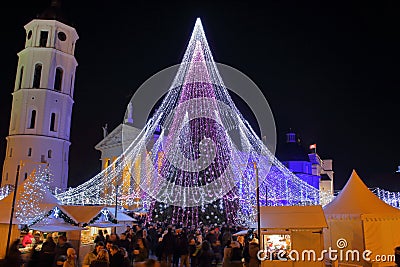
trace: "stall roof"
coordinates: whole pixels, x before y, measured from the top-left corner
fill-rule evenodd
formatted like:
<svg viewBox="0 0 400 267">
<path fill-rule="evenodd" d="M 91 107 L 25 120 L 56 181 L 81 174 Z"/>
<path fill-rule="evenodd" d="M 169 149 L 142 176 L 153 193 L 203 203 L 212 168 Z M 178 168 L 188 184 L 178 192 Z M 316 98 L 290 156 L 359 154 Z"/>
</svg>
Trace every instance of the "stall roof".
<svg viewBox="0 0 400 267">
<path fill-rule="evenodd" d="M 91 227 L 105 228 L 109 227 L 113 227 L 124 226 L 121 224 L 115 224 L 111 222 L 97 222 L 87 225 Z"/>
<path fill-rule="evenodd" d="M 14 192 L 11 192 L 7 197 L 3 198 L 0 202 L 0 223 L 9 223 L 10 219 L 11 212 L 13 199 L 14 195 Z M 59 202 L 53 194 L 46 188 L 41 196 L 40 201 L 39 208 L 45 213 L 55 207 Z M 16 208 L 18 204 L 21 200 L 21 198 L 25 193 L 24 185 L 29 181 L 26 180 L 18 186 L 17 191 L 15 202 L 13 224 L 18 224 L 22 223 L 16 217 Z"/>
<path fill-rule="evenodd" d="M 31 226 L 30 225 L 30 229 L 36 230 L 44 232 L 62 232 L 71 231 L 82 230 L 86 228 L 84 228 L 76 226 L 66 223 L 63 219 L 59 218 L 47 218 L 49 217 L 45 218 L 41 221 Z"/>
<path fill-rule="evenodd" d="M 62 205 L 58 207 L 65 213 L 73 220 L 77 223 L 88 223 L 95 217 L 99 214 L 104 207 L 105 206 L 82 206 L 66 205 Z"/>
<path fill-rule="evenodd" d="M 325 216 L 321 205 L 316 205 L 314 206 L 264 206 L 260 207 L 261 228 L 274 229 L 308 229 L 323 228 L 327 228 L 327 224 Z"/>
<path fill-rule="evenodd" d="M 116 218 L 118 222 L 133 222 L 137 220 L 128 215 L 124 213 L 120 210 L 117 210 L 117 218 Z M 106 208 L 114 217 L 115 213 L 115 207 L 106 207 Z"/>
</svg>

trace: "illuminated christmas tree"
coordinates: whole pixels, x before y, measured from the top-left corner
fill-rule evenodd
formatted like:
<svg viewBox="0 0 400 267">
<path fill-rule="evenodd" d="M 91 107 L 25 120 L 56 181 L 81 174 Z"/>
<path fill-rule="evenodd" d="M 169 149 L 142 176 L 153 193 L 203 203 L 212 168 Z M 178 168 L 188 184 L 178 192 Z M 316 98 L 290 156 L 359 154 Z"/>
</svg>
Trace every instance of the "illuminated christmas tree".
<svg viewBox="0 0 400 267">
<path fill-rule="evenodd" d="M 260 184 L 260 205 L 311 205 L 319 203 L 319 190 L 311 186 L 289 171 L 273 154 L 256 134 L 233 102 L 221 77 L 208 45 L 202 25 L 198 18 L 181 64 L 171 85 L 161 104 L 140 133 L 113 164 L 85 183 L 56 196 L 64 203 L 74 203 L 101 204 L 113 198 L 109 195 L 101 196 L 107 186 L 118 184 L 120 192 L 130 192 L 131 198 L 126 194 L 119 197 L 120 204 L 129 205 L 129 199 L 140 196 L 145 207 L 149 209 L 153 219 L 168 220 L 173 223 L 184 221 L 195 224 L 201 221 L 208 223 L 224 221 L 230 223 L 242 223 L 254 220 L 256 201 L 256 186 Z M 126 166 L 130 167 L 131 183 L 121 182 Z M 158 140 L 154 141 L 154 135 L 157 131 Z"/>
</svg>

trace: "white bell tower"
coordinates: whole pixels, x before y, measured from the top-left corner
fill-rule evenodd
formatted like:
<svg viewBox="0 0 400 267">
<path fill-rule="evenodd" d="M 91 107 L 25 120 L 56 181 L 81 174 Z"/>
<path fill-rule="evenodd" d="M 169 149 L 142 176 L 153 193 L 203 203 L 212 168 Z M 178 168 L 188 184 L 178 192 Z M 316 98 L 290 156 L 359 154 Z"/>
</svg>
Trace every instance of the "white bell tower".
<svg viewBox="0 0 400 267">
<path fill-rule="evenodd" d="M 59 12 L 59 1 L 53 0 L 51 6 L 35 19 L 25 25 L 26 35 L 25 48 L 17 54 L 19 58 L 14 89 L 12 94 L 13 98 L 9 134 L 7 138 L 7 147 L 2 176 L 2 186 L 8 184 L 15 185 L 18 165 L 20 165 L 19 182 L 23 182 L 32 171 L 42 163 L 48 163 L 52 177 L 50 187 L 55 188 L 66 189 L 68 181 L 68 164 L 70 140 L 70 131 L 74 89 L 75 71 L 78 64 L 74 56 L 75 44 L 78 38 L 77 32 L 74 28 L 63 23 L 63 19 Z"/>
</svg>

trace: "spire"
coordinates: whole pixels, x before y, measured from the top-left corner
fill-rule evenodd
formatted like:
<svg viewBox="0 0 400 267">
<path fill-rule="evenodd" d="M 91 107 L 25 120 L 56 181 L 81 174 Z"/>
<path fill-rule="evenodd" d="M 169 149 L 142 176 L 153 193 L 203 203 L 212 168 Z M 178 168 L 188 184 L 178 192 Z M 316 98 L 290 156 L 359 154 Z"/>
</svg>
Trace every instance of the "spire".
<svg viewBox="0 0 400 267">
<path fill-rule="evenodd" d="M 51 0 L 51 2 L 50 6 L 37 16 L 38 19 L 49 20 L 56 20 L 65 23 L 67 22 L 67 20 L 61 10 L 61 0 Z"/>
</svg>

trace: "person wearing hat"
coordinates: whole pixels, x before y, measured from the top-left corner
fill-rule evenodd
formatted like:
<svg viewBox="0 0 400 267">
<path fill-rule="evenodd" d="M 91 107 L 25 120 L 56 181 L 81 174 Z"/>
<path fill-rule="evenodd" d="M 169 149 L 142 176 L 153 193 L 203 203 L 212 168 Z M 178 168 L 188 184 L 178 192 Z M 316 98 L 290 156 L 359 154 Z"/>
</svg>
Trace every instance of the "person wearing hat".
<svg viewBox="0 0 400 267">
<path fill-rule="evenodd" d="M 248 266 L 251 267 L 259 267 L 260 260 L 258 259 L 257 254 L 260 249 L 258 239 L 254 237 L 249 243 L 249 254 L 250 258 Z"/>
</svg>

